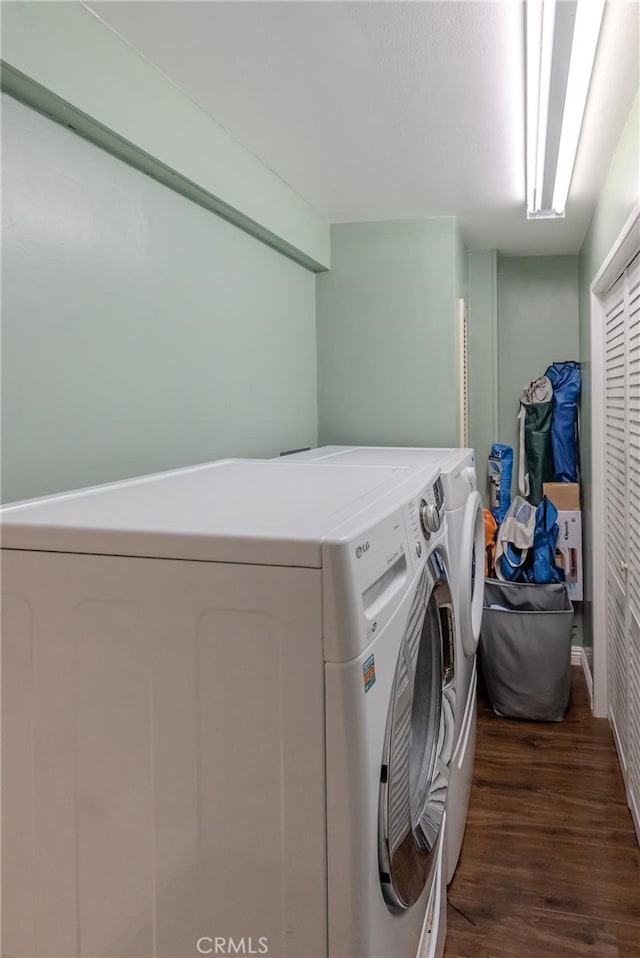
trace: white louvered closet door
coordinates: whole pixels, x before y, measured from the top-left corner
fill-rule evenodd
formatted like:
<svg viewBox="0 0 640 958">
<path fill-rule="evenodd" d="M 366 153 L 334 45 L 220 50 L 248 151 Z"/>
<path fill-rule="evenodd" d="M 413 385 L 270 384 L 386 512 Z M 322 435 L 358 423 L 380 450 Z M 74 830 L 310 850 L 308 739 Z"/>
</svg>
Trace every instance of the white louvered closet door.
<svg viewBox="0 0 640 958">
<path fill-rule="evenodd" d="M 607 605 L 608 674 L 610 715 L 627 789 L 628 799 L 640 838 L 640 257 L 636 257 L 605 296 L 605 385 Z"/>
<path fill-rule="evenodd" d="M 624 574 L 627 553 L 626 438 L 626 333 L 625 310 L 625 278 L 623 274 L 607 294 L 605 302 L 605 431 L 607 590 L 608 673 L 610 715 L 625 777 L 627 758 L 627 724 L 628 702 L 626 620 L 626 578 Z"/>
<path fill-rule="evenodd" d="M 629 691 L 628 792 L 630 805 L 640 841 L 640 255 L 636 257 L 626 272 L 628 315 L 627 356 L 628 464 L 628 490 L 629 512 L 628 535 L 628 566 L 627 583 L 629 627 Z"/>
</svg>

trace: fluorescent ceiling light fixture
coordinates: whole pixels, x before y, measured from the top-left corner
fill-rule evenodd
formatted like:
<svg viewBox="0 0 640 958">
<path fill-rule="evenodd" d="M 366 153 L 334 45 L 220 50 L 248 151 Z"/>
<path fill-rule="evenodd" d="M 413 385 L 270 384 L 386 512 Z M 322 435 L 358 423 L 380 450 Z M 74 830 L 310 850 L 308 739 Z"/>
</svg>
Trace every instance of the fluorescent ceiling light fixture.
<svg viewBox="0 0 640 958">
<path fill-rule="evenodd" d="M 568 78 L 553 195 L 552 208 L 556 215 L 564 214 L 578 146 L 580 133 L 604 9 L 605 0 L 579 0 L 577 7 Z"/>
<path fill-rule="evenodd" d="M 529 213 L 538 213 L 542 207 L 542 194 L 546 148 L 547 129 L 555 16 L 555 0 L 528 0 L 527 5 L 527 164 L 527 208 Z"/>
<path fill-rule="evenodd" d="M 551 218 L 564 216 L 568 193 L 573 170 L 604 8 L 605 0 L 577 0 L 568 70 L 556 61 L 561 55 L 561 43 L 554 51 L 554 35 L 556 15 L 556 0 L 527 0 L 526 40 L 527 46 L 526 73 L 526 152 L 527 218 Z M 552 88 L 552 79 L 567 76 L 567 81 L 559 144 L 548 142 L 549 97 L 557 96 Z M 543 208 L 544 176 L 548 153 L 557 149 L 557 163 L 554 181 L 551 207 Z"/>
</svg>

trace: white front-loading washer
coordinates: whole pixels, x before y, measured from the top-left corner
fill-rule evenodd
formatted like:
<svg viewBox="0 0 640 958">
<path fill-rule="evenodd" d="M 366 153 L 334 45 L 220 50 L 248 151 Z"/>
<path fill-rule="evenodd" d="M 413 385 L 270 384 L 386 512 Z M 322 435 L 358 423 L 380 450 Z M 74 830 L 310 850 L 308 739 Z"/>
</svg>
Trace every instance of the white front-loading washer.
<svg viewBox="0 0 640 958">
<path fill-rule="evenodd" d="M 456 630 L 455 682 L 456 688 L 456 742 L 448 799 L 446 849 L 446 881 L 451 882 L 460 856 L 472 785 L 476 730 L 477 652 L 483 608 L 484 528 L 481 498 L 477 489 L 473 449 L 402 447 L 367 447 L 327 446 L 298 453 L 278 461 L 312 462 L 328 464 L 392 466 L 398 465 L 421 469 L 432 468 L 440 470 L 444 493 L 444 506 L 448 528 L 448 545 L 451 561 Z"/>
<path fill-rule="evenodd" d="M 4 943 L 8 953 L 48 956 L 108 955 L 112 958 L 215 954 L 266 954 L 274 956 L 387 956 L 442 955 L 445 934 L 443 841 L 447 788 L 455 738 L 454 633 L 446 529 L 437 506 L 444 492 L 435 470 L 224 461 L 15 504 L 2 510 L 4 789 Z"/>
</svg>

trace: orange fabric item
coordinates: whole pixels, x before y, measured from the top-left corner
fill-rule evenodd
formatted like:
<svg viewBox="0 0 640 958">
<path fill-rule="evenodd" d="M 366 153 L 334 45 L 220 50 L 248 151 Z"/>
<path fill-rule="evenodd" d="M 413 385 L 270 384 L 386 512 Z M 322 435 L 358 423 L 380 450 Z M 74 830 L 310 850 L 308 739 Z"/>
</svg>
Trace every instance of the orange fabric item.
<svg viewBox="0 0 640 958">
<path fill-rule="evenodd" d="M 489 510 L 485 509 L 483 511 L 484 518 L 485 540 L 485 578 L 495 578 L 495 560 L 496 538 L 498 527 L 497 523 L 492 514 Z"/>
</svg>

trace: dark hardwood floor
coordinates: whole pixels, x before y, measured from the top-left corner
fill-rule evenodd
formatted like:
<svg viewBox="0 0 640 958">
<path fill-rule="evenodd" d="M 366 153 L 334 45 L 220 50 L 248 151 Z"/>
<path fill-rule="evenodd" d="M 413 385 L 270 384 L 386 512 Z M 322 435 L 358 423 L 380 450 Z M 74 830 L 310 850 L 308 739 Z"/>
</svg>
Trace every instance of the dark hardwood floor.
<svg viewBox="0 0 640 958">
<path fill-rule="evenodd" d="M 448 931 L 445 958 L 640 958 L 640 853 L 624 793 L 623 782 L 608 721 L 592 718 L 581 669 L 573 668 L 571 704 L 563 722 L 550 724 L 507 720 L 493 715 L 484 693 L 479 695 L 477 747 L 473 788 L 461 860 L 448 892 Z"/>
</svg>

